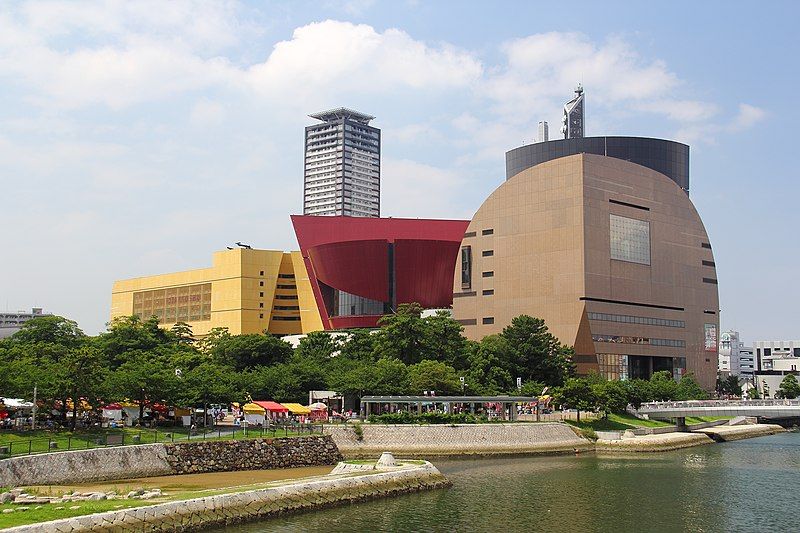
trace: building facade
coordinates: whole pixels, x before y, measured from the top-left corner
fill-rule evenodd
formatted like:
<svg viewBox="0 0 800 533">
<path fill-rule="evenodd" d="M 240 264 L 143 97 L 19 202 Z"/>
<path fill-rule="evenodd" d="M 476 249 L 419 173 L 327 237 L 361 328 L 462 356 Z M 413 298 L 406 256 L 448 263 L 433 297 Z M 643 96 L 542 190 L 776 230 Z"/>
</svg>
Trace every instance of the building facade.
<svg viewBox="0 0 800 533">
<path fill-rule="evenodd" d="M 300 252 L 289 252 L 238 248 L 214 253 L 211 267 L 202 269 L 116 281 L 112 291 L 111 319 L 134 315 L 145 319 L 156 316 L 162 326 L 168 328 L 178 322 L 184 322 L 190 325 L 195 336 L 202 337 L 214 328 L 227 328 L 231 334 L 266 333 L 277 335 L 299 334 L 322 329 L 319 315 Z"/>
<path fill-rule="evenodd" d="M 544 121 L 540 121 L 538 124 L 538 135 L 537 142 L 547 142 L 549 139 L 549 129 L 548 122 Z"/>
<path fill-rule="evenodd" d="M 379 129 L 368 125 L 373 116 L 344 108 L 309 115 L 322 122 L 305 128 L 304 187 L 303 214 L 308 215 L 370 217 L 380 217 L 380 165 L 381 133 Z"/>
<path fill-rule="evenodd" d="M 337 329 L 375 327 L 380 317 L 394 311 L 400 303 L 419 303 L 424 309 L 449 308 L 453 301 L 452 280 L 461 240 L 468 223 L 462 220 L 430 220 L 420 219 L 335 217 L 330 219 L 292 215 L 292 221 L 324 329 Z"/>
<path fill-rule="evenodd" d="M 719 356 L 719 364 L 718 371 L 721 377 L 726 377 L 730 375 L 735 375 L 743 379 L 752 381 L 755 369 L 753 353 L 753 348 L 744 346 L 744 342 L 741 342 L 739 332 L 731 330 L 724 332 L 720 335 Z"/>
<path fill-rule="evenodd" d="M 43 313 L 42 308 L 32 308 L 30 313 L 22 311 L 14 312 L 0 312 L 0 339 L 9 337 L 21 329 L 22 325 L 29 320 L 39 317 L 46 316 L 53 316 L 49 313 Z"/>
<path fill-rule="evenodd" d="M 464 235 L 454 281 L 453 316 L 464 326 L 467 337 L 477 340 L 500 331 L 516 316 L 524 314 L 542 318 L 563 344 L 574 346 L 579 374 L 595 370 L 610 379 L 647 378 L 655 371 L 667 370 L 677 378 L 690 371 L 705 389 L 714 390 L 717 372 L 718 290 L 714 259 L 709 240 L 701 220 L 684 189 L 669 176 L 637 163 L 593 153 L 568 154 L 572 140 L 563 140 L 541 164 L 524 160 L 528 146 L 515 149 L 523 154 L 507 154 L 507 161 L 514 161 L 518 171 L 492 193 L 475 214 Z M 560 141 L 533 145 L 548 146 Z"/>
</svg>

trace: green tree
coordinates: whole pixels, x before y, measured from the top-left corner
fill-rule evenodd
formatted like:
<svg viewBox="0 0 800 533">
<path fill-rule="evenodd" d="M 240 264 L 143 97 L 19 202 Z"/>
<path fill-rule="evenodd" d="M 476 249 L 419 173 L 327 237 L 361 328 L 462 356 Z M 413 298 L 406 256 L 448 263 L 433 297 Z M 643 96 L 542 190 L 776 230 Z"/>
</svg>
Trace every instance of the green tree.
<svg viewBox="0 0 800 533">
<path fill-rule="evenodd" d="M 176 400 L 180 405 L 195 406 L 202 404 L 205 412 L 209 403 L 215 403 L 226 404 L 242 398 L 242 394 L 239 388 L 239 379 L 237 373 L 230 367 L 210 362 L 205 362 L 182 374 L 177 383 Z"/>
<path fill-rule="evenodd" d="M 606 418 L 609 413 L 624 413 L 629 402 L 629 391 L 624 382 L 613 380 L 611 381 L 604 381 L 595 383 L 591 386 L 597 400 L 597 405 L 599 409 L 603 411 Z"/>
<path fill-rule="evenodd" d="M 69 352 L 66 356 L 59 361 L 57 368 L 52 369 L 57 373 L 57 379 L 59 386 L 64 392 L 63 396 L 68 395 L 72 402 L 72 417 L 70 423 L 71 432 L 75 430 L 79 406 L 82 398 L 95 407 L 99 405 L 98 399 L 102 396 L 107 372 L 102 358 L 98 350 L 89 346 L 83 346 Z"/>
<path fill-rule="evenodd" d="M 574 374 L 575 367 L 572 361 L 575 352 L 570 348 L 561 344 L 549 331 L 543 320 L 525 315 L 521 315 L 513 319 L 511 324 L 504 329 L 501 335 L 507 341 L 509 369 L 513 377 L 520 377 L 525 381 L 536 381 L 543 382 L 549 385 L 561 385 L 566 379 Z"/>
<path fill-rule="evenodd" d="M 454 368 L 440 361 L 424 360 L 419 363 L 412 365 L 408 367 L 409 385 L 411 394 L 420 394 L 425 390 L 434 391 L 444 395 L 457 393 L 461 391 L 461 386 L 459 378 Z"/>
<path fill-rule="evenodd" d="M 466 353 L 467 349 L 467 341 L 463 334 L 463 327 L 447 311 L 437 311 L 436 313 L 423 319 L 426 331 L 424 343 L 425 358 L 433 360 L 441 361 L 457 369 L 467 369 Z"/>
<path fill-rule="evenodd" d="M 557 388 L 554 392 L 554 398 L 557 404 L 560 404 L 564 408 L 577 410 L 577 421 L 580 422 L 580 410 L 589 411 L 594 409 L 597 404 L 597 398 L 590 384 L 586 379 L 578 378 L 568 378 L 562 386 Z"/>
<path fill-rule="evenodd" d="M 105 356 L 111 369 L 115 369 L 122 365 L 131 357 L 144 352 L 150 352 L 162 347 L 171 346 L 177 344 L 177 339 L 172 332 L 159 327 L 157 317 L 152 317 L 146 320 L 141 320 L 138 316 L 116 317 L 108 326 L 107 331 L 99 335 L 95 340 L 96 346 Z"/>
<path fill-rule="evenodd" d="M 300 340 L 299 344 L 295 351 L 295 354 L 306 358 L 313 358 L 320 362 L 324 362 L 334 355 L 340 348 L 338 340 L 332 336 L 329 332 L 323 331 L 317 331 L 310 333 Z"/>
<path fill-rule="evenodd" d="M 718 379 L 718 390 L 721 394 L 725 394 L 735 396 L 742 396 L 742 387 L 739 381 L 739 377 L 735 375 L 729 375 L 724 379 Z"/>
<path fill-rule="evenodd" d="M 643 403 L 653 401 L 653 396 L 650 384 L 650 382 L 642 379 L 635 379 L 622 382 L 627 392 L 627 399 L 634 409 L 639 409 Z"/>
<path fill-rule="evenodd" d="M 139 403 L 139 417 L 140 423 L 144 415 L 144 409 L 147 402 L 160 402 L 173 405 L 178 396 L 180 385 L 174 369 L 166 358 L 153 353 L 145 352 L 137 352 L 131 356 L 111 374 L 109 379 L 115 400 L 136 399 Z"/>
<path fill-rule="evenodd" d="M 391 358 L 398 359 L 406 364 L 414 364 L 424 359 L 428 348 L 427 341 L 429 330 L 426 323 L 421 317 L 422 308 L 418 303 L 399 305 L 397 311 L 393 314 L 383 316 L 379 321 L 380 329 L 375 335 L 375 348 L 376 358 Z"/>
<path fill-rule="evenodd" d="M 495 395 L 504 392 L 510 392 L 515 385 L 514 380 L 507 368 L 507 360 L 502 359 L 510 352 L 506 341 L 501 335 L 490 335 L 485 337 L 479 342 L 473 342 L 469 344 L 467 361 L 468 367 L 466 378 L 469 394 Z"/>
<path fill-rule="evenodd" d="M 368 329 L 357 329 L 349 332 L 345 340 L 341 342 L 339 347 L 340 353 L 338 359 L 347 359 L 359 361 L 375 361 L 374 354 L 375 349 L 374 340 L 374 336 Z"/>
<path fill-rule="evenodd" d="M 787 374 L 781 382 L 780 388 L 776 392 L 776 397 L 786 399 L 794 399 L 800 396 L 800 384 L 794 374 Z"/>
<path fill-rule="evenodd" d="M 293 355 L 291 345 L 271 335 L 251 334 L 242 335 L 221 335 L 210 348 L 211 358 L 219 364 L 231 366 L 239 371 L 250 369 L 260 366 L 268 366 L 287 361 Z"/>
<path fill-rule="evenodd" d="M 675 390 L 675 392 L 671 399 L 682 401 L 685 400 L 700 400 L 708 398 L 708 394 L 699 384 L 692 374 L 691 373 L 683 375 Z"/>
<path fill-rule="evenodd" d="M 747 395 L 747 399 L 751 400 L 755 400 L 760 399 L 760 395 L 758 390 L 756 386 L 754 386 L 748 390 Z"/>
<path fill-rule="evenodd" d="M 653 401 L 668 401 L 674 399 L 677 393 L 678 385 L 674 380 L 671 373 L 668 371 L 659 371 L 652 374 L 650 381 L 650 393 Z"/>
<path fill-rule="evenodd" d="M 176 322 L 170 329 L 176 340 L 181 343 L 191 344 L 195 342 L 194 341 L 192 329 L 190 325 L 184 322 Z"/>
</svg>

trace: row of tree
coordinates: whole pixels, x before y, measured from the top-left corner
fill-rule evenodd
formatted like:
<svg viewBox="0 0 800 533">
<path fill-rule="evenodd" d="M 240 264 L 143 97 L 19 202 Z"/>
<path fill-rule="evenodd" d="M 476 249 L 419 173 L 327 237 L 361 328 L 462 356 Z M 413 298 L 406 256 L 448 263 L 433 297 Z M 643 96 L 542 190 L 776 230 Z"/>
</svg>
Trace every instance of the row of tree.
<svg viewBox="0 0 800 533">
<path fill-rule="evenodd" d="M 561 344 L 540 319 L 519 315 L 500 334 L 488 336 L 478 342 L 465 339 L 462 326 L 445 312 L 422 318 L 420 305 L 408 304 L 381 319 L 377 330 L 352 330 L 343 335 L 317 331 L 302 339 L 296 349 L 278 338 L 263 334 L 231 335 L 226 329 L 215 329 L 199 341 L 194 341 L 190 327 L 180 322 L 170 330 L 159 327 L 155 317 L 145 320 L 132 316 L 114 320 L 102 334 L 87 337 L 74 322 L 58 316 L 39 317 L 26 323 L 20 332 L 0 342 L 0 395 L 30 398 L 35 385 L 42 400 L 60 410 L 65 421 L 70 404 L 77 415 L 78 402 L 67 401 L 79 397 L 94 406 L 115 401 L 138 400 L 142 410 L 147 402 L 186 406 L 270 398 L 279 401 L 305 402 L 309 390 L 334 390 L 346 394 L 402 395 L 434 391 L 438 394 L 460 393 L 489 395 L 506 393 L 539 394 L 545 386 L 570 390 L 586 381 L 574 379 L 573 350 Z M 650 381 L 646 393 L 637 389 L 634 381 L 623 384 L 596 379 L 588 385 L 594 391 L 632 386 L 636 394 L 626 396 L 629 403 L 678 397 L 679 385 L 670 379 Z M 517 377 L 523 382 L 518 390 Z"/>
</svg>

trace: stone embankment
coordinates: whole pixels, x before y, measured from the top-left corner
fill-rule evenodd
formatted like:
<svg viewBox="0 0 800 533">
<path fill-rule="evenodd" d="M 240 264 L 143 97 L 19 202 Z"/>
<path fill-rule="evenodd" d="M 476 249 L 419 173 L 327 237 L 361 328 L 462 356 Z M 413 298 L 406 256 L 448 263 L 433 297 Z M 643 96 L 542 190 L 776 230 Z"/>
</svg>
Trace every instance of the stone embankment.
<svg viewBox="0 0 800 533">
<path fill-rule="evenodd" d="M 580 437 L 567 425 L 560 423 L 499 423 L 495 424 L 425 425 L 389 425 L 375 424 L 326 426 L 324 432 L 331 437 L 345 458 L 374 457 L 387 449 L 401 456 L 414 457 L 513 454 L 542 454 L 569 453 L 593 449 L 593 443 Z"/>
<path fill-rule="evenodd" d="M 0 461 L 0 486 L 9 487 L 33 485 L 57 485 L 178 474 L 260 469 L 274 469 L 305 466 L 335 465 L 342 457 L 330 436 L 308 436 L 306 437 L 172 443 L 104 448 L 43 454 L 11 458 Z"/>
<path fill-rule="evenodd" d="M 626 436 L 620 439 L 607 439 L 601 438 L 596 441 L 595 448 L 598 452 L 660 452 L 701 445 L 770 435 L 786 431 L 781 426 L 773 424 L 733 425 L 732 426 L 724 425 L 697 429 L 690 432 L 676 432 L 661 434 Z"/>
<path fill-rule="evenodd" d="M 211 527 L 231 525 L 246 521 L 268 518 L 288 512 L 318 508 L 358 501 L 450 486 L 450 482 L 429 462 L 419 464 L 402 464 L 396 467 L 387 467 L 388 471 L 375 470 L 318 477 L 273 487 L 166 503 L 130 509 L 126 509 L 12 528 L 5 531 L 46 533 L 97 531 L 177 531 L 200 530 Z"/>
<path fill-rule="evenodd" d="M 715 441 L 721 442 L 734 441 L 743 439 L 770 435 L 786 431 L 782 426 L 775 424 L 754 424 L 752 425 L 720 426 L 698 430 L 698 432 L 703 433 Z"/>
</svg>

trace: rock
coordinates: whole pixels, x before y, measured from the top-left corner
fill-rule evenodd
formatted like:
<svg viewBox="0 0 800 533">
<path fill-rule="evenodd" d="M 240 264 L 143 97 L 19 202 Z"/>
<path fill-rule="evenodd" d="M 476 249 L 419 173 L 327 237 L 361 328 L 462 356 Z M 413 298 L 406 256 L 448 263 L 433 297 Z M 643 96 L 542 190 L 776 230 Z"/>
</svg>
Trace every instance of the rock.
<svg viewBox="0 0 800 533">
<path fill-rule="evenodd" d="M 19 507 L 18 506 L 17 511 L 25 511 L 29 510 L 29 507 L 24 507 L 25 506 L 21 507 Z"/>
<path fill-rule="evenodd" d="M 2 492 L 4 493 L 0 493 L 0 504 L 3 504 L 11 502 L 15 500 L 15 496 L 13 493 L 9 492 Z"/>
<path fill-rule="evenodd" d="M 76 510 L 81 508 L 81 506 L 77 505 L 73 506 L 70 506 L 69 509 L 72 510 Z"/>
<path fill-rule="evenodd" d="M 636 436 L 633 430 L 629 429 L 626 429 L 621 438 L 626 439 L 631 438 L 635 438 Z"/>
<path fill-rule="evenodd" d="M 131 491 L 127 493 L 126 498 L 130 499 L 135 497 L 140 494 L 136 491 Z"/>
<path fill-rule="evenodd" d="M 11 508 L 7 508 L 9 509 L 3 509 L 2 513 L 6 514 L 15 512 L 15 509 Z"/>
<path fill-rule="evenodd" d="M 107 496 L 103 493 L 93 493 L 92 495 L 88 496 L 88 500 L 95 501 L 106 500 Z"/>
<path fill-rule="evenodd" d="M 18 488 L 11 489 L 11 490 L 8 492 L 16 497 L 20 496 L 19 495 L 24 493 L 24 489 Z"/>
<path fill-rule="evenodd" d="M 376 464 L 377 467 L 394 467 L 398 465 L 392 453 L 390 452 L 383 452 L 380 457 Z"/>
<path fill-rule="evenodd" d="M 66 508 L 63 506 L 57 506 L 59 507 L 55 507 L 54 510 L 63 510 Z"/>
</svg>

